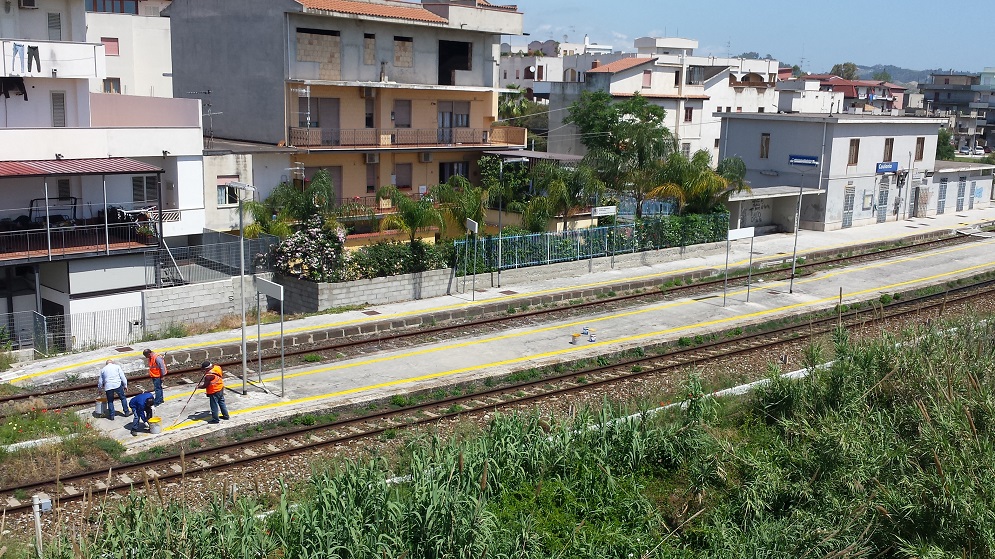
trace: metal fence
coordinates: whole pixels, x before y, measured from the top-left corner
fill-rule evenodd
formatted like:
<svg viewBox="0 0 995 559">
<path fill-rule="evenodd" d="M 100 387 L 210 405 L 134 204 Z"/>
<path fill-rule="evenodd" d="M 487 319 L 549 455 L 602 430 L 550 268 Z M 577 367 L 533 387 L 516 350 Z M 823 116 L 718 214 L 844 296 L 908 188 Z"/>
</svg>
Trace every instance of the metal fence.
<svg viewBox="0 0 995 559">
<path fill-rule="evenodd" d="M 205 241 L 211 241 L 201 245 L 154 250 L 146 252 L 146 283 L 150 286 L 157 285 L 155 274 L 155 264 L 157 259 L 162 267 L 163 277 L 168 279 L 163 285 L 171 285 L 212 282 L 239 275 L 240 259 L 239 237 L 223 233 L 205 233 Z M 245 274 L 252 274 L 272 271 L 269 256 L 273 246 L 279 243 L 279 238 L 271 235 L 263 235 L 255 239 L 244 239 L 245 247 Z"/>
<path fill-rule="evenodd" d="M 502 237 L 487 236 L 455 242 L 457 274 L 477 273 L 542 265 L 682 246 L 725 240 L 728 230 L 728 214 L 717 213 L 706 215 L 680 216 L 665 216 L 636 223 L 549 233 Z"/>
<path fill-rule="evenodd" d="M 84 351 L 109 346 L 125 345 L 141 341 L 144 335 L 142 324 L 142 306 L 131 307 L 72 314 L 45 316 L 34 311 L 27 311 L 0 314 L 0 344 L 16 350 L 33 349 L 38 356 L 45 357 L 60 353 Z"/>
</svg>

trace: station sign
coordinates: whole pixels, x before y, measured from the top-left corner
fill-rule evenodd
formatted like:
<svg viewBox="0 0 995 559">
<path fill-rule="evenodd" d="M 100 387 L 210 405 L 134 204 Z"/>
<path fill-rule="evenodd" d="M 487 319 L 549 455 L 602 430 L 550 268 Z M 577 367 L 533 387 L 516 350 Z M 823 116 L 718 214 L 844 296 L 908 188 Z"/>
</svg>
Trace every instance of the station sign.
<svg viewBox="0 0 995 559">
<path fill-rule="evenodd" d="M 617 206 L 600 206 L 592 208 L 591 217 L 601 217 L 617 215 Z"/>
<path fill-rule="evenodd" d="M 728 240 L 732 241 L 749 238 L 753 238 L 755 235 L 755 227 L 745 227 L 747 228 L 730 229 L 728 233 Z"/>
<path fill-rule="evenodd" d="M 876 174 L 894 173 L 898 171 L 898 162 L 879 162 L 876 166 Z"/>
<path fill-rule="evenodd" d="M 793 165 L 808 166 L 819 166 L 819 160 L 818 156 L 800 155 L 793 155 L 789 155 L 789 164 Z"/>
</svg>

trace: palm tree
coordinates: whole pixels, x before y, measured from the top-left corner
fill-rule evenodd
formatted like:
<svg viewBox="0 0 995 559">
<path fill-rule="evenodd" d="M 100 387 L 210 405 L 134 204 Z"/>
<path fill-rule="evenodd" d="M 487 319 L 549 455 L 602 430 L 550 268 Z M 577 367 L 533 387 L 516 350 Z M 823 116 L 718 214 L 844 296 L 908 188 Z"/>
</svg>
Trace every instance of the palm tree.
<svg viewBox="0 0 995 559">
<path fill-rule="evenodd" d="M 379 189 L 376 195 L 378 200 L 389 199 L 396 212 L 385 215 L 381 218 L 380 227 L 381 231 L 396 229 L 402 230 L 408 234 L 410 246 L 414 252 L 416 243 L 418 230 L 437 225 L 441 231 L 445 229 L 445 219 L 442 212 L 434 205 L 431 197 L 425 196 L 416 201 L 400 191 L 393 185 L 387 185 Z"/>
<path fill-rule="evenodd" d="M 731 158 L 723 161 L 718 170 L 711 168 L 711 155 L 706 150 L 699 150 L 689 158 L 679 153 L 672 154 L 659 168 L 655 177 L 659 184 L 646 194 L 651 198 L 668 198 L 676 201 L 679 214 L 704 214 L 711 213 L 721 208 L 733 193 L 750 190 L 743 179 L 745 172 L 745 165 L 737 158 Z"/>
<path fill-rule="evenodd" d="M 467 218 L 479 223 L 483 223 L 486 215 L 485 202 L 489 196 L 487 190 L 481 187 L 471 185 L 467 179 L 459 175 L 454 175 L 446 182 L 435 186 L 430 190 L 429 197 L 437 202 L 446 223 L 446 230 L 454 232 L 459 236 L 465 235 Z"/>
<path fill-rule="evenodd" d="M 676 140 L 666 128 L 640 125 L 622 120 L 611 133 L 619 138 L 617 149 L 594 148 L 585 155 L 584 162 L 594 168 L 603 183 L 617 192 L 629 194 L 636 202 L 635 214 L 637 219 L 642 216 L 643 201 L 649 198 L 648 194 L 660 185 L 659 177 L 664 159 L 676 152 Z"/>
<path fill-rule="evenodd" d="M 604 185 L 598 178 L 594 170 L 590 166 L 582 165 L 567 167 L 546 161 L 539 164 L 533 171 L 534 184 L 537 190 L 545 199 L 549 215 L 562 217 L 564 230 L 566 230 L 569 217 L 581 210 L 590 206 L 592 201 L 600 197 L 604 190 Z"/>
<path fill-rule="evenodd" d="M 320 216 L 325 223 L 336 224 L 336 191 L 328 171 L 320 170 L 302 188 L 288 182 L 280 183 L 264 201 L 245 201 L 244 206 L 253 218 L 253 224 L 247 227 L 247 236 L 254 235 L 264 232 L 284 238 L 292 232 L 293 227 L 297 224 L 306 222 L 311 217 Z"/>
</svg>

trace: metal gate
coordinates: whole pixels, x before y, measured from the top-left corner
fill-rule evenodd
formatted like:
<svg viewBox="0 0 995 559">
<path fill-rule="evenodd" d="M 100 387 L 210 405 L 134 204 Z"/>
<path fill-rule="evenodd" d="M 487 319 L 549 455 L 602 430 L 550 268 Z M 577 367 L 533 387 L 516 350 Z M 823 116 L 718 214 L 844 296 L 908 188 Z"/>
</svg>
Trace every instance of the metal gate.
<svg viewBox="0 0 995 559">
<path fill-rule="evenodd" d="M 886 221 L 887 217 L 889 189 L 883 187 L 879 192 L 877 210 L 877 223 L 883 223 Z"/>
<path fill-rule="evenodd" d="M 855 199 L 855 187 L 845 187 L 844 202 L 842 220 L 842 227 L 847 228 L 851 227 L 853 222 L 853 214 Z"/>
<path fill-rule="evenodd" d="M 948 178 L 941 178 L 938 189 L 937 215 L 941 215 L 945 213 L 945 206 L 947 194 L 948 182 Z"/>
<path fill-rule="evenodd" d="M 956 207 L 956 211 L 959 212 L 964 210 L 964 200 L 966 188 L 966 177 L 960 177 L 958 183 L 957 192 Z"/>
</svg>

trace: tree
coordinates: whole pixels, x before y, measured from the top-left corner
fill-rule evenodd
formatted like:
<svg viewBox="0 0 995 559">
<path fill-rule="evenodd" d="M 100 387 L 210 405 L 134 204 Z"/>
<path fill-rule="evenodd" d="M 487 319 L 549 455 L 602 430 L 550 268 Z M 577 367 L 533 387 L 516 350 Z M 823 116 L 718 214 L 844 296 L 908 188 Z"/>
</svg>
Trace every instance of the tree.
<svg viewBox="0 0 995 559">
<path fill-rule="evenodd" d="M 854 80 L 858 78 L 858 69 L 855 63 L 849 62 L 845 62 L 843 63 L 834 65 L 829 73 L 848 80 Z"/>
<path fill-rule="evenodd" d="M 892 78 L 891 74 L 886 70 L 882 70 L 875 72 L 872 76 L 873 81 L 887 82 L 891 82 Z"/>
<path fill-rule="evenodd" d="M 253 225 L 247 228 L 247 236 L 257 236 L 261 232 L 272 234 L 283 238 L 290 234 L 296 225 L 305 223 L 317 215 L 324 222 L 335 224 L 337 215 L 336 210 L 338 201 L 334 185 L 328 171 L 320 170 L 302 186 L 287 182 L 282 183 L 275 188 L 265 201 L 245 201 L 244 206 L 253 219 Z"/>
<path fill-rule="evenodd" d="M 938 135 L 936 153 L 936 159 L 941 160 L 954 160 L 956 153 L 952 141 L 952 133 L 946 128 L 939 128 Z"/>
<path fill-rule="evenodd" d="M 445 219 L 441 211 L 435 206 L 431 197 L 427 196 L 422 197 L 416 201 L 400 191 L 393 185 L 387 185 L 378 190 L 376 196 L 378 200 L 389 199 L 395 211 L 384 216 L 380 223 L 380 230 L 400 229 L 408 234 L 409 244 L 417 268 L 422 261 L 423 247 L 421 243 L 417 242 L 417 231 L 433 226 L 437 226 L 444 231 L 445 225 Z"/>
<path fill-rule="evenodd" d="M 795 77 L 800 77 L 806 75 L 806 73 L 802 70 L 800 66 L 796 64 L 792 66 L 792 76 Z"/>
<path fill-rule="evenodd" d="M 563 220 L 564 231 L 570 217 L 582 209 L 589 207 L 592 201 L 598 199 L 605 187 L 592 168 L 583 164 L 569 167 L 546 161 L 537 165 L 533 171 L 534 186 L 539 194 L 538 198 L 546 203 L 546 214 L 550 217 L 560 216 Z M 537 211 L 538 207 L 530 210 Z"/>
<path fill-rule="evenodd" d="M 649 198 L 675 199 L 680 214 L 706 214 L 721 210 L 731 194 L 750 189 L 744 180 L 746 168 L 744 162 L 738 157 L 728 158 L 722 161 L 715 170 L 711 165 L 711 156 L 707 150 L 699 150 L 689 158 L 679 153 L 671 155 L 661 169 L 661 181 L 659 186 L 649 192 Z"/>
<path fill-rule="evenodd" d="M 485 202 L 488 197 L 487 190 L 481 187 L 471 185 L 467 179 L 459 175 L 454 175 L 446 182 L 435 186 L 430 190 L 429 197 L 436 201 L 445 220 L 447 232 L 456 232 L 458 237 L 466 234 L 466 220 L 471 219 L 478 223 L 483 223 L 486 215 Z"/>
<path fill-rule="evenodd" d="M 571 106 L 566 122 L 577 125 L 582 134 L 582 142 L 589 149 L 584 161 L 594 169 L 605 186 L 617 192 L 629 194 L 636 201 L 636 216 L 641 218 L 643 201 L 647 192 L 658 186 L 656 176 L 663 159 L 676 150 L 676 140 L 664 124 L 665 111 L 637 93 L 632 97 L 620 102 L 612 102 L 611 96 L 606 92 L 585 93 Z"/>
</svg>

